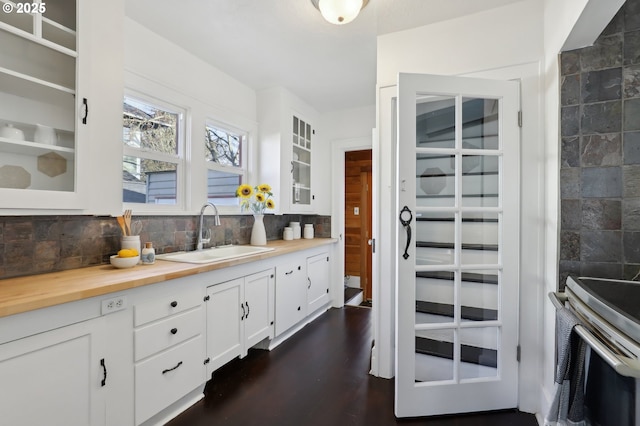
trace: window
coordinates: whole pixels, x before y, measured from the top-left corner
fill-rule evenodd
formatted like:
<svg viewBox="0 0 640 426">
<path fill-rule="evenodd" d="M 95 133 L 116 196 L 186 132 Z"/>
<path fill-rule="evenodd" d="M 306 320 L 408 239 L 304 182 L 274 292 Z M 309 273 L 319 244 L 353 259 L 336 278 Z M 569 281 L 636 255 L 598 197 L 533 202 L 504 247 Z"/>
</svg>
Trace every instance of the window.
<svg viewBox="0 0 640 426">
<path fill-rule="evenodd" d="M 207 168 L 207 195 L 208 201 L 224 206 L 238 206 L 238 200 L 235 195 L 237 187 L 241 184 L 246 173 L 246 143 L 247 137 L 246 132 L 234 131 L 208 122 L 205 126 L 205 156 Z"/>
<path fill-rule="evenodd" d="M 123 142 L 124 146 L 123 165 L 123 202 L 149 204 L 177 205 L 182 195 L 180 184 L 184 162 L 183 155 L 183 122 L 184 112 L 178 108 L 164 105 L 156 101 L 151 101 L 125 96 L 123 106 Z"/>
</svg>

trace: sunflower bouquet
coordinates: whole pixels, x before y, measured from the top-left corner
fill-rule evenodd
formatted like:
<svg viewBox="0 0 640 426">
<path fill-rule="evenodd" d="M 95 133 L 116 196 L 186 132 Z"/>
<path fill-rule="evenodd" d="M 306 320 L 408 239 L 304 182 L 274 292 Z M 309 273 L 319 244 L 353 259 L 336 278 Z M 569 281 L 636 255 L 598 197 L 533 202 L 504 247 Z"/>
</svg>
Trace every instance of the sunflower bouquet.
<svg viewBox="0 0 640 426">
<path fill-rule="evenodd" d="M 273 194 L 270 185 L 266 184 L 261 184 L 257 186 L 253 187 L 247 184 L 242 184 L 237 189 L 236 196 L 242 199 L 240 201 L 241 211 L 250 210 L 255 214 L 264 214 L 265 209 L 275 209 L 275 203 L 272 198 Z"/>
</svg>

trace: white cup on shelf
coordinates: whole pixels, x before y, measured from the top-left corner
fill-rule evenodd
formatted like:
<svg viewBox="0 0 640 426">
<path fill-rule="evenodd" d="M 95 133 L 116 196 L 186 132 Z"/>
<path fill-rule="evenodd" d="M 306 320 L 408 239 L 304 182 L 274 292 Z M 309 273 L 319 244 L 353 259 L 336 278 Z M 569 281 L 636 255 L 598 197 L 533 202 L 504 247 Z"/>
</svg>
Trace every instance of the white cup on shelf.
<svg viewBox="0 0 640 426">
<path fill-rule="evenodd" d="M 54 129 L 51 127 L 39 124 L 36 124 L 36 128 L 34 137 L 34 141 L 38 143 L 53 145 L 57 144 L 57 135 Z"/>
</svg>

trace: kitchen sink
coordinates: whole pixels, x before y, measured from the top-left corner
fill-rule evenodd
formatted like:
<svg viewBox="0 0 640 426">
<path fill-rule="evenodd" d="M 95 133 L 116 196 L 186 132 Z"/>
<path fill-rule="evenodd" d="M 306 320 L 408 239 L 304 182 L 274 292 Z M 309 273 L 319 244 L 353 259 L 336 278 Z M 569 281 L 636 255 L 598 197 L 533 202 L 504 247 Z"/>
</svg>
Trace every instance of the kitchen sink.
<svg viewBox="0 0 640 426">
<path fill-rule="evenodd" d="M 202 264 L 203 263 L 210 263 L 229 260 L 237 258 L 250 256 L 274 250 L 274 248 L 263 247 L 244 245 L 228 245 L 208 249 L 188 252 L 184 251 L 157 255 L 156 258 L 158 259 L 177 262 Z"/>
</svg>

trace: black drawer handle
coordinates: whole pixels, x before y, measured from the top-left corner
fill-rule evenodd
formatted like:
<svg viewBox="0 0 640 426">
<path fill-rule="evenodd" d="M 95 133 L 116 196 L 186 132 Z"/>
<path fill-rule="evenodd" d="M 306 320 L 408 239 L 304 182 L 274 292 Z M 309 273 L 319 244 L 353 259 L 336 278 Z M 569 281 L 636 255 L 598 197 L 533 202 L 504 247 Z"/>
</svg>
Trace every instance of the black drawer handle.
<svg viewBox="0 0 640 426">
<path fill-rule="evenodd" d="M 299 312 L 301 309 L 300 305 L 297 309 Z"/>
<path fill-rule="evenodd" d="M 172 328 L 170 331 L 171 334 L 175 335 L 178 331 L 178 329 L 176 328 Z"/>
<path fill-rule="evenodd" d="M 174 308 L 177 307 L 178 303 L 177 301 L 172 301 L 170 304 L 170 306 Z"/>
<path fill-rule="evenodd" d="M 285 275 L 290 275 L 295 271 L 292 270 L 288 272 L 285 272 Z"/>
<path fill-rule="evenodd" d="M 181 360 L 175 367 L 168 369 L 163 370 L 162 373 L 163 374 L 165 374 L 174 370 L 175 370 L 183 364 L 183 363 Z"/>
</svg>

